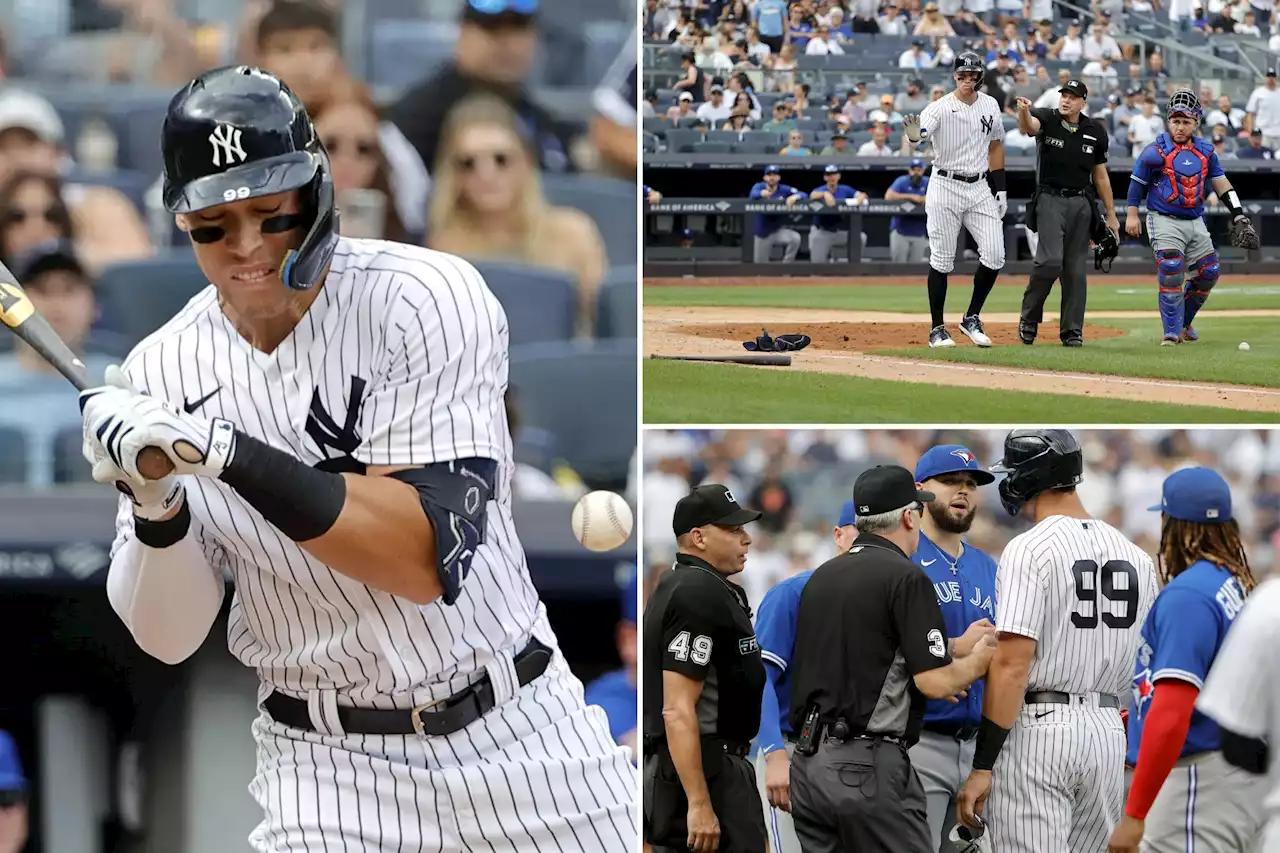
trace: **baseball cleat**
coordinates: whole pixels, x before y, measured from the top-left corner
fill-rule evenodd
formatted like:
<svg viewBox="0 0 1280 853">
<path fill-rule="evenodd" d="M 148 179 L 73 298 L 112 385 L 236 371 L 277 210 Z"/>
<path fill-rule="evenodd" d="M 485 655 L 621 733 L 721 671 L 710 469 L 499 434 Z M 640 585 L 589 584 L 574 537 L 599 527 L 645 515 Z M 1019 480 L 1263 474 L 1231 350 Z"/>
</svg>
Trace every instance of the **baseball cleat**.
<svg viewBox="0 0 1280 853">
<path fill-rule="evenodd" d="M 1064 347 L 1078 348 L 1083 346 L 1083 341 L 1079 338 L 1068 338 L 1062 342 Z"/>
<path fill-rule="evenodd" d="M 1182 339 L 1180 336 L 1174 336 L 1166 335 L 1161 342 L 1161 346 L 1173 346 L 1179 344 Z"/>
<path fill-rule="evenodd" d="M 1198 335 L 1191 326 L 1189 326 L 1183 329 L 1181 340 L 1184 342 L 1194 342 L 1199 340 Z"/>
<path fill-rule="evenodd" d="M 1019 323 L 1018 334 L 1020 341 L 1025 345 L 1033 345 L 1039 328 L 1037 324 L 1023 321 Z"/>
<path fill-rule="evenodd" d="M 929 348 L 935 348 L 955 347 L 955 343 L 944 325 L 939 325 L 931 329 L 929 340 Z"/>
<path fill-rule="evenodd" d="M 977 315 L 969 315 L 962 318 L 960 325 L 961 331 L 976 345 L 980 347 L 989 347 L 993 344 L 990 339 L 985 333 L 981 320 Z"/>
</svg>

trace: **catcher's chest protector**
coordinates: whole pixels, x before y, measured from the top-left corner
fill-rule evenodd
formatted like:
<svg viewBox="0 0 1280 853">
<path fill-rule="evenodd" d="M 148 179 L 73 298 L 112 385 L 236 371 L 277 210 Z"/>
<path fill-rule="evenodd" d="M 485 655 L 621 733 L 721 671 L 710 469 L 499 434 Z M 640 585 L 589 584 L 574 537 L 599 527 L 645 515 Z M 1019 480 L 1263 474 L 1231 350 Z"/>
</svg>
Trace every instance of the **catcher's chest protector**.
<svg viewBox="0 0 1280 853">
<path fill-rule="evenodd" d="M 1169 194 L 1165 199 L 1168 203 L 1190 208 L 1196 207 L 1204 196 L 1208 179 L 1211 148 L 1202 151 L 1201 140 L 1195 137 L 1186 145 L 1176 145 L 1168 134 L 1162 134 L 1157 141 L 1157 146 L 1162 158 L 1162 171 L 1169 183 Z"/>
</svg>

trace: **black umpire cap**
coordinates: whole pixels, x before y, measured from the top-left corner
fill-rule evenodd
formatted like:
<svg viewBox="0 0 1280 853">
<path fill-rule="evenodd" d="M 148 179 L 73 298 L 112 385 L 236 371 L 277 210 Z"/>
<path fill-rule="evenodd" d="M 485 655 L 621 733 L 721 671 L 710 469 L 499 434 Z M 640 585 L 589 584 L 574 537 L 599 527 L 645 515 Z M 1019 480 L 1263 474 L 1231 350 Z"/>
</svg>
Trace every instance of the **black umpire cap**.
<svg viewBox="0 0 1280 853">
<path fill-rule="evenodd" d="M 728 488 L 721 484 L 706 484 L 696 488 L 677 503 L 673 517 L 674 534 L 678 537 L 696 528 L 711 525 L 731 527 L 755 521 L 762 517 L 762 512 L 746 509 L 740 506 Z"/>
<path fill-rule="evenodd" d="M 858 516 L 868 516 L 892 511 L 916 502 L 927 503 L 935 499 L 935 494 L 918 488 L 911 472 L 901 466 L 891 465 L 882 465 L 864 471 L 855 481 L 853 498 Z"/>
<path fill-rule="evenodd" d="M 1087 87 L 1080 79 L 1070 79 L 1058 89 L 1059 93 L 1070 93 L 1083 99 L 1087 99 L 1088 93 Z"/>
</svg>

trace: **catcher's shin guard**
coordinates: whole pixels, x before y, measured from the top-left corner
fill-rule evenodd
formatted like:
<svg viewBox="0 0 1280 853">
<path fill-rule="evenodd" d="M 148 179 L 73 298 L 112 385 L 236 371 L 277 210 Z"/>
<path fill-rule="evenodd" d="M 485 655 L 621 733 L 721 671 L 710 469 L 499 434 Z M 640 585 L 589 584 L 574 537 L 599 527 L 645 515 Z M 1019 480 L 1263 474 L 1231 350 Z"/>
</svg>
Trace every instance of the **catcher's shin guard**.
<svg viewBox="0 0 1280 853">
<path fill-rule="evenodd" d="M 1214 252 L 1194 263 L 1191 268 L 1192 276 L 1184 291 L 1184 328 L 1190 328 L 1196 314 L 1204 304 L 1219 277 L 1220 265 L 1218 254 Z"/>
<path fill-rule="evenodd" d="M 1175 337 L 1180 338 L 1184 325 L 1184 299 L 1183 282 L 1185 270 L 1185 259 L 1182 253 L 1176 250 L 1160 250 L 1157 254 L 1159 293 L 1158 301 L 1163 330 L 1165 338 Z"/>
</svg>

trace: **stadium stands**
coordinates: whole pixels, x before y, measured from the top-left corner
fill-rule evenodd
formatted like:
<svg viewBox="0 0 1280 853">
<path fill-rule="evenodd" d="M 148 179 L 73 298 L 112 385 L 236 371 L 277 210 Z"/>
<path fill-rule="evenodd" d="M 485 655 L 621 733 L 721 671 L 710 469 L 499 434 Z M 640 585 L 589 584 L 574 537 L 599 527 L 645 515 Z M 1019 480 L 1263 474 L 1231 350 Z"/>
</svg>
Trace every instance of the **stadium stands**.
<svg viewBox="0 0 1280 853">
<path fill-rule="evenodd" d="M 570 339 L 573 335 L 577 304 L 575 284 L 569 276 L 558 272 L 490 262 L 476 262 L 476 266 L 503 306 L 508 318 L 510 342 L 512 346 Z"/>
</svg>

